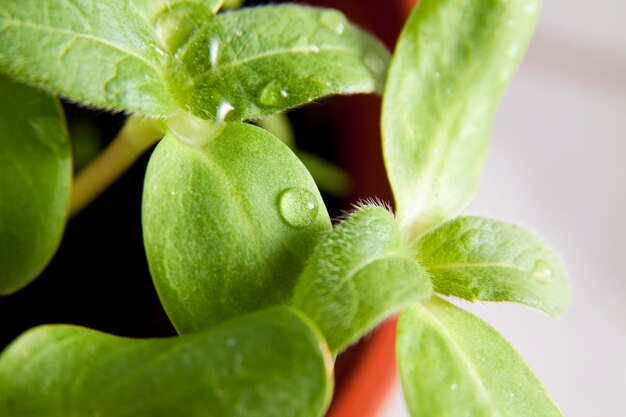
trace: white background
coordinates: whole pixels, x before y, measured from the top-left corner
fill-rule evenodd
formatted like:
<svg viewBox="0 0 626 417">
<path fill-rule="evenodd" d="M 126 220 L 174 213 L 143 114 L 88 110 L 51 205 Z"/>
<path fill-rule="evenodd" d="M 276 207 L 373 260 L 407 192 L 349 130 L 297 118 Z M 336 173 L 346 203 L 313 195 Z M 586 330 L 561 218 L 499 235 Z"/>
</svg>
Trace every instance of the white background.
<svg viewBox="0 0 626 417">
<path fill-rule="evenodd" d="M 530 227 L 558 248 L 569 269 L 573 297 L 572 306 L 563 318 L 556 320 L 528 308 L 511 305 L 477 305 L 467 307 L 485 319 L 507 337 L 531 366 L 568 417 L 626 417 L 626 0 L 546 0 L 535 38 L 501 105 L 494 130 L 492 145 L 481 188 L 468 212 L 510 221 Z M 398 385 L 381 416 L 408 417 Z"/>
</svg>

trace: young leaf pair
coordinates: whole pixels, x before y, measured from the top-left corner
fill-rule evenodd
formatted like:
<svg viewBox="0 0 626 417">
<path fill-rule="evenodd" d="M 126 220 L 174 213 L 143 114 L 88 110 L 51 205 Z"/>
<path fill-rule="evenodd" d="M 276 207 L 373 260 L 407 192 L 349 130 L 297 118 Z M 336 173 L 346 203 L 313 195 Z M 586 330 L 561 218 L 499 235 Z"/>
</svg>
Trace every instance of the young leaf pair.
<svg viewBox="0 0 626 417">
<path fill-rule="evenodd" d="M 383 117 L 384 150 L 398 209 L 398 221 L 379 207 L 364 207 L 320 241 L 296 285 L 293 302 L 317 321 L 335 354 L 392 312 L 429 296 L 431 276 L 436 291 L 472 299 L 520 301 L 558 314 L 566 302 L 564 275 L 557 258 L 535 237 L 513 226 L 482 219 L 462 218 L 432 229 L 462 209 L 473 193 L 487 147 L 487 134 L 497 101 L 531 34 L 538 7 L 536 2 L 507 1 L 471 2 L 455 0 L 423 0 L 416 9 L 401 36 L 386 87 Z M 272 304 L 289 302 L 299 272 L 318 238 L 329 231 L 328 217 L 306 172 L 276 139 L 250 125 L 226 124 L 218 138 L 212 126 L 184 135 L 195 147 L 178 142 L 173 131 L 159 146 L 149 168 L 144 205 L 146 246 L 156 286 L 173 321 L 181 332 L 197 331 L 224 319 Z M 194 15 L 198 4 L 181 3 L 159 13 L 147 6 L 140 17 L 156 25 L 164 54 L 160 69 L 161 82 L 172 100 L 148 115 L 166 117 L 160 112 L 173 103 L 196 116 L 220 122 L 259 116 L 332 92 L 369 91 L 379 83 L 386 56 L 368 37 L 346 37 L 346 22 L 334 13 L 316 12 L 317 25 L 299 27 L 286 49 L 263 50 L 263 42 L 255 43 L 256 36 L 247 39 L 246 13 L 238 20 L 229 15 L 208 20 L 210 29 L 190 31 L 171 23 Z M 407 400 L 413 416 L 446 415 L 559 415 L 558 409 L 509 345 L 483 322 L 436 298 L 405 310 L 400 319 L 398 357 Z M 356 63 L 359 71 L 349 76 L 357 87 L 351 88 L 348 80 L 316 71 L 340 71 L 323 60 L 329 58 L 346 67 Z M 117 93 L 115 76 L 104 97 L 121 97 L 133 106 L 141 101 Z M 324 37 L 353 40 L 348 53 Z M 262 188 L 253 187 L 251 178 L 265 178 Z M 213 236 L 200 233 L 207 226 L 215 227 Z M 289 167 L 289 177 L 280 177 L 282 165 Z M 159 91 L 153 79 L 148 80 L 149 90 Z M 272 70 L 285 77 L 265 77 Z M 306 84 L 291 84 L 299 76 Z M 239 415 L 232 408 L 223 415 Z M 213 215 L 223 221 L 211 224 Z"/>
<path fill-rule="evenodd" d="M 390 68 L 384 97 L 382 124 L 385 160 L 396 201 L 398 220 L 413 248 L 416 257 L 432 278 L 435 291 L 471 300 L 522 302 L 553 314 L 563 313 L 568 301 L 568 285 L 560 260 L 544 243 L 523 229 L 496 221 L 472 217 L 459 218 L 440 225 L 464 208 L 475 192 L 486 153 L 491 122 L 501 95 L 519 61 L 534 29 L 540 6 L 540 0 L 485 1 L 423 0 L 417 6 L 401 34 Z M 397 356 L 406 400 L 412 416 L 562 416 L 561 412 L 511 346 L 492 329 L 476 317 L 434 296 L 431 301 L 408 309 L 401 314 L 398 327 Z"/>
</svg>

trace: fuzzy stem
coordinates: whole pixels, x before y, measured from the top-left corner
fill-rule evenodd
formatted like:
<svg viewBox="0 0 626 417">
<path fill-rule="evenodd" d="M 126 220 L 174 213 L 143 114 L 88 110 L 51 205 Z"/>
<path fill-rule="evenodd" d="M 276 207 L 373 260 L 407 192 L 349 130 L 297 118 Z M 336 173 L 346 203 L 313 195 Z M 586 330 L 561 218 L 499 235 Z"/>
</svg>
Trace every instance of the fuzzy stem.
<svg viewBox="0 0 626 417">
<path fill-rule="evenodd" d="M 164 133 L 163 129 L 154 121 L 131 116 L 111 143 L 98 157 L 75 177 L 69 210 L 70 218 L 77 214 L 94 200 L 132 166 L 142 154 L 162 137 Z"/>
</svg>

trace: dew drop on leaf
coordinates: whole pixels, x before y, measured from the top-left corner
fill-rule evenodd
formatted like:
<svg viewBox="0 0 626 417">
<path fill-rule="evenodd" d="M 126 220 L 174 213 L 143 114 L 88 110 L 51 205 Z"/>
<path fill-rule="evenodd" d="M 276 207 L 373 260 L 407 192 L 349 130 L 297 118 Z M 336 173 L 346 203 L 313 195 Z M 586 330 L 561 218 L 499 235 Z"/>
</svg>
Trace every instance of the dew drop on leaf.
<svg viewBox="0 0 626 417">
<path fill-rule="evenodd" d="M 211 39 L 209 47 L 210 59 L 210 61 L 212 68 L 216 68 L 218 64 L 219 53 L 219 49 L 220 45 L 218 39 Z"/>
<path fill-rule="evenodd" d="M 382 74 L 385 69 L 385 64 L 381 58 L 377 55 L 373 54 L 365 55 L 364 63 L 371 72 L 375 74 Z"/>
<path fill-rule="evenodd" d="M 279 212 L 282 218 L 291 226 L 295 228 L 301 228 L 307 226 L 313 222 L 317 216 L 319 208 L 315 196 L 309 191 L 303 188 L 295 187 L 284 190 L 279 196 Z"/>
<path fill-rule="evenodd" d="M 306 36 L 300 35 L 294 43 L 294 47 L 302 48 L 306 48 L 308 46 L 309 42 L 308 38 Z"/>
<path fill-rule="evenodd" d="M 337 35 L 342 35 L 344 31 L 346 23 L 346 19 L 343 14 L 335 10 L 324 10 L 320 15 L 320 22 L 327 28 Z"/>
<path fill-rule="evenodd" d="M 552 275 L 552 271 L 550 267 L 546 262 L 542 261 L 537 261 L 532 271 L 532 274 L 540 278 L 546 278 L 551 276 Z"/>
<path fill-rule="evenodd" d="M 287 97 L 286 90 L 279 85 L 276 81 L 272 81 L 266 85 L 261 92 L 259 98 L 259 104 L 266 106 L 272 106 L 278 104 L 283 98 Z"/>
<path fill-rule="evenodd" d="M 217 108 L 216 113 L 216 121 L 219 123 L 223 123 L 225 120 L 227 115 L 230 111 L 234 110 L 234 107 L 227 101 L 222 101 Z"/>
</svg>

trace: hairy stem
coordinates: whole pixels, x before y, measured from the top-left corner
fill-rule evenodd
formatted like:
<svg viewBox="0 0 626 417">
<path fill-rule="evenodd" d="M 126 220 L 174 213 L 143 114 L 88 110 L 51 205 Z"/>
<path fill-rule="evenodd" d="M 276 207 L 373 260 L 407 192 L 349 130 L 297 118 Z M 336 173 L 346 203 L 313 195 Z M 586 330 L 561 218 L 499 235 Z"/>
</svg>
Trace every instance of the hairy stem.
<svg viewBox="0 0 626 417">
<path fill-rule="evenodd" d="M 88 166 L 78 174 L 74 180 L 72 196 L 70 201 L 69 216 L 73 217 L 93 201 L 133 165 L 143 153 L 163 136 L 164 130 L 154 121 L 131 116 L 107 148 Z"/>
</svg>

